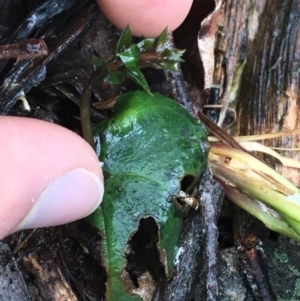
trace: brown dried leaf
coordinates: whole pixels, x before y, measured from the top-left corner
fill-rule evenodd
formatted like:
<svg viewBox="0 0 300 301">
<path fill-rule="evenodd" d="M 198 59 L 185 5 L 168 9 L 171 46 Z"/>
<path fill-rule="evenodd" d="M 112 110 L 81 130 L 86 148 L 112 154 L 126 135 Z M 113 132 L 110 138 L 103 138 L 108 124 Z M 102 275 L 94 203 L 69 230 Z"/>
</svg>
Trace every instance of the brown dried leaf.
<svg viewBox="0 0 300 301">
<path fill-rule="evenodd" d="M 204 89 L 208 89 L 211 88 L 213 81 L 213 75 L 215 62 L 214 58 L 215 40 L 215 34 L 217 26 L 219 13 L 221 8 L 222 2 L 221 0 L 215 0 L 215 10 L 210 14 L 202 21 L 200 29 L 198 35 L 198 47 L 204 70 Z"/>
</svg>

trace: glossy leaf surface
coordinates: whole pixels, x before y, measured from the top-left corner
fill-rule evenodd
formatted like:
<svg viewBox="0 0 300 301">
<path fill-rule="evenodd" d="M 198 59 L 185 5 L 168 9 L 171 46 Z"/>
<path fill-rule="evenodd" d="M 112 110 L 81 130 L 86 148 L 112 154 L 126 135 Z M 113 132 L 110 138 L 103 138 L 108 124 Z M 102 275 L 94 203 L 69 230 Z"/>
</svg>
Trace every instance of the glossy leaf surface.
<svg viewBox="0 0 300 301">
<path fill-rule="evenodd" d="M 116 55 L 117 55 L 122 52 L 126 49 L 130 47 L 132 43 L 132 36 L 131 31 L 129 27 L 130 26 L 127 26 L 122 33 L 119 40 L 117 44 L 116 51 Z"/>
<path fill-rule="evenodd" d="M 108 300 L 115 301 L 141 300 L 140 297 L 129 294 L 126 285 L 120 277 L 127 262 L 124 256 L 124 249 L 128 241 L 137 229 L 141 219 L 150 216 L 155 220 L 158 226 L 160 238 L 158 247 L 161 252 L 167 274 L 171 272 L 173 266 L 174 254 L 181 230 L 182 224 L 181 210 L 176 209 L 174 195 L 179 192 L 182 180 L 187 174 L 195 179 L 191 186 L 197 181 L 207 164 L 207 135 L 203 124 L 189 115 L 180 105 L 168 98 L 156 93 L 152 96 L 141 90 L 124 94 L 116 103 L 114 116 L 96 126 L 95 131 L 100 137 L 101 144 L 100 159 L 104 163 L 105 193 L 103 203 L 90 218 L 93 224 L 101 230 L 104 236 L 103 255 L 108 274 L 107 289 Z"/>
</svg>

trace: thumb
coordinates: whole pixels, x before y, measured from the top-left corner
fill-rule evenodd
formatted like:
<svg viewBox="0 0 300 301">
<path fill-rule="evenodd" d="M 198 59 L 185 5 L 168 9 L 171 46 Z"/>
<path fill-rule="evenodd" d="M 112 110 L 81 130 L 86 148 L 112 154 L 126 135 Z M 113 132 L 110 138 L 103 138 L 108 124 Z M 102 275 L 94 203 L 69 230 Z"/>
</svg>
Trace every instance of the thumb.
<svg viewBox="0 0 300 301">
<path fill-rule="evenodd" d="M 100 7 L 110 21 L 116 26 L 122 30 L 128 25 L 132 31 L 133 35 L 149 37 L 157 37 L 167 26 L 169 31 L 175 30 L 185 19 L 192 5 L 193 0 L 131 0 L 130 1 L 126 0 L 97 0 Z"/>
<path fill-rule="evenodd" d="M 70 222 L 88 215 L 98 207 L 103 197 L 103 177 L 100 163 L 93 149 L 78 135 L 62 127 L 46 122 L 29 118 L 11 117 L 0 117 L 0 188 L 1 194 L 0 205 L 0 238 L 20 229 L 32 228 L 57 225 Z"/>
</svg>

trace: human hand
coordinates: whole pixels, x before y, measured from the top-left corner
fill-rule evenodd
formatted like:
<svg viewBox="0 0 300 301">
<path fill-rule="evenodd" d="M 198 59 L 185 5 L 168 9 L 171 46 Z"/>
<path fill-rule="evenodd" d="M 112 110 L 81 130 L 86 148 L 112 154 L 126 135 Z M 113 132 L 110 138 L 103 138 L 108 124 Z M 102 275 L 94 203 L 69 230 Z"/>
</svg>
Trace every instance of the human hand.
<svg viewBox="0 0 300 301">
<path fill-rule="evenodd" d="M 57 225 L 73 221 L 87 215 L 96 209 L 102 200 L 103 192 L 103 177 L 100 163 L 93 149 L 78 135 L 62 127 L 51 123 L 29 118 L 13 117 L 0 117 L 0 167 L 0 185 L 1 197 L 0 220 L 0 237 L 2 238 L 6 235 L 20 229 L 32 228 Z"/>
<path fill-rule="evenodd" d="M 100 7 L 106 15 L 109 20 L 122 31 L 128 24 L 134 36 L 156 37 L 167 27 L 170 32 L 174 30 L 183 22 L 189 11 L 192 5 L 193 0 L 113 0 L 97 0 Z"/>
<path fill-rule="evenodd" d="M 91 147 L 78 135 L 62 127 L 46 122 L 34 119 L 15 117 L 0 117 L 0 189 L 1 193 L 0 222 L 0 239 L 17 230 L 31 228 L 59 225 L 79 219 L 88 215 L 98 207 L 102 199 L 104 190 L 103 185 L 103 175 L 99 160 Z M 100 6 L 112 22 L 121 29 L 129 24 L 134 35 L 157 36 L 167 25 L 170 31 L 174 29 L 185 19 L 193 0 L 134 0 L 130 1 L 120 0 L 97 0 Z"/>
</svg>

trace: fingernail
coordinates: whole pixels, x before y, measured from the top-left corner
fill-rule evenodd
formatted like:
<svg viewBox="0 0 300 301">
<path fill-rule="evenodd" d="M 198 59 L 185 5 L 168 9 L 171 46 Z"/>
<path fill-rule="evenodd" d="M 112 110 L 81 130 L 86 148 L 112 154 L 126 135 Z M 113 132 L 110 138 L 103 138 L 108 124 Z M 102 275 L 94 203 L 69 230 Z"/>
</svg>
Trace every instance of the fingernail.
<svg viewBox="0 0 300 301">
<path fill-rule="evenodd" d="M 52 183 L 45 189 L 35 202 L 35 204 L 17 229 L 18 230 L 32 228 L 45 227 L 58 225 L 68 223 L 84 217 L 93 212 L 100 204 L 102 200 L 104 191 L 103 183 L 97 175 L 81 168 L 69 172 Z"/>
</svg>

